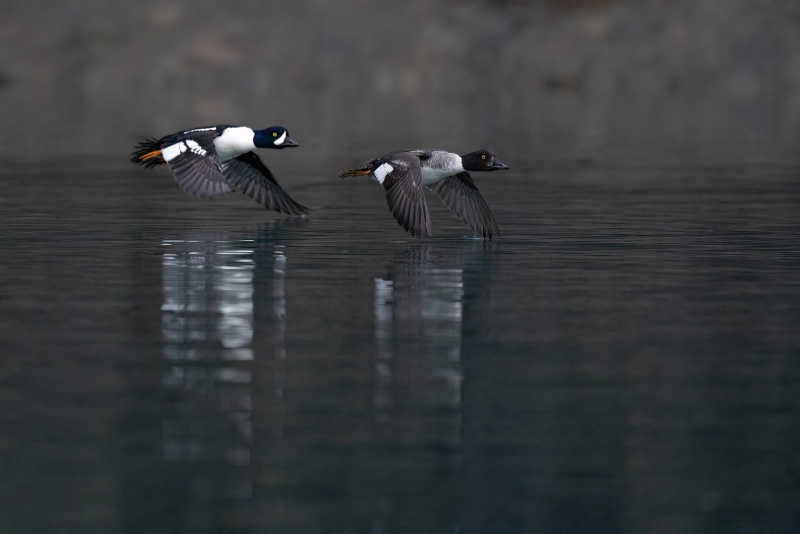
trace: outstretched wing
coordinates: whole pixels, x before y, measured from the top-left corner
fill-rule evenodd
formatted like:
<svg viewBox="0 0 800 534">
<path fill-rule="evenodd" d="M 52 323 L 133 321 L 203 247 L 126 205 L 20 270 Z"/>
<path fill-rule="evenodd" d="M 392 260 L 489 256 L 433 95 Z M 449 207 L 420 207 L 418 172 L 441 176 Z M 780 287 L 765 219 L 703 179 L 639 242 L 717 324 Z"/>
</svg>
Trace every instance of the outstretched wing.
<svg viewBox="0 0 800 534">
<path fill-rule="evenodd" d="M 428 237 L 432 236 L 429 214 L 421 185 L 420 172 L 420 161 L 418 156 L 408 153 L 401 153 L 393 156 L 372 171 L 375 176 L 384 188 L 389 208 L 400 225 L 414 237 Z"/>
<path fill-rule="evenodd" d="M 309 210 L 294 200 L 289 195 L 278 183 L 267 167 L 254 152 L 248 152 L 232 160 L 225 162 L 222 166 L 222 173 L 229 184 L 237 188 L 264 207 L 280 212 L 298 215 L 305 213 Z"/>
<path fill-rule="evenodd" d="M 222 175 L 221 165 L 212 140 L 218 135 L 216 131 L 198 131 L 179 136 L 175 142 L 161 148 L 161 156 L 173 173 L 180 188 L 186 192 L 202 199 L 210 199 L 232 191 Z"/>
<path fill-rule="evenodd" d="M 475 185 L 469 173 L 464 172 L 448 177 L 430 186 L 431 190 L 437 194 L 450 211 L 457 215 L 462 221 L 485 238 L 491 239 L 494 234 L 499 234 L 498 226 L 488 206 Z"/>
</svg>

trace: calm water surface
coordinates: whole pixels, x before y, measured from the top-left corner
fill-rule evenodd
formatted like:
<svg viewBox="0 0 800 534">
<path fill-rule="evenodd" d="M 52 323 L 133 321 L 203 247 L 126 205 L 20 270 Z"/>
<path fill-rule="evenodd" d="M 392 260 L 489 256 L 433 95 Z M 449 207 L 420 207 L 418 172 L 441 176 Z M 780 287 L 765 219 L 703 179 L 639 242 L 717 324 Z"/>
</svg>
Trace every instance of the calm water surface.
<svg viewBox="0 0 800 534">
<path fill-rule="evenodd" d="M 779 165 L 664 167 L 563 164 L 487 176 L 477 181 L 500 223 L 502 238 L 484 244 L 430 197 L 434 239 L 413 241 L 393 222 L 376 184 L 332 176 L 308 176 L 303 188 L 281 180 L 300 202 L 321 207 L 306 218 L 278 218 L 239 194 L 208 204 L 183 196 L 168 174 L 118 168 L 21 169 L 0 201 L 3 222 L 0 307 L 0 424 L 0 532 L 334 532 L 338 533 L 457 532 L 792 532 L 800 529 L 800 168 Z"/>
</svg>

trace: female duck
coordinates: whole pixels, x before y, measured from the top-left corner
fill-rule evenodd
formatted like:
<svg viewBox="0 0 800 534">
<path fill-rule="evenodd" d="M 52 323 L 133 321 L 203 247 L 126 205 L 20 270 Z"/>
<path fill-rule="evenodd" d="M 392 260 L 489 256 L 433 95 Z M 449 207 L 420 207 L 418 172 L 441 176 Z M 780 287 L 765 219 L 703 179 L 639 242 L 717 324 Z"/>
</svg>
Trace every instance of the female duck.
<svg viewBox="0 0 800 534">
<path fill-rule="evenodd" d="M 384 187 L 389 208 L 400 225 L 414 237 L 431 237 L 431 226 L 422 186 L 426 186 L 439 196 L 445 205 L 467 225 L 486 239 L 490 239 L 499 232 L 496 222 L 487 204 L 467 171 L 491 171 L 508 169 L 508 165 L 502 164 L 490 150 L 479 150 L 462 156 L 451 152 L 429 149 L 416 149 L 394 152 L 369 160 L 357 168 L 339 173 L 340 177 L 370 175 Z"/>
</svg>

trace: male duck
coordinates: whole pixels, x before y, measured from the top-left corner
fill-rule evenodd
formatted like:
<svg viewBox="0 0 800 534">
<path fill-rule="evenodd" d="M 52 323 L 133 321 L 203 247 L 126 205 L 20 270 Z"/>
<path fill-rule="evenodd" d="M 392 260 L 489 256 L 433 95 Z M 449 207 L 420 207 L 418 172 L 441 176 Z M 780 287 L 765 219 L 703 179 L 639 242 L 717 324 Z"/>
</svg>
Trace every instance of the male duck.
<svg viewBox="0 0 800 534">
<path fill-rule="evenodd" d="M 447 207 L 467 225 L 486 239 L 490 239 L 499 232 L 496 222 L 487 204 L 467 171 L 491 171 L 508 169 L 508 165 L 502 164 L 490 150 L 479 150 L 462 156 L 448 151 L 428 149 L 415 149 L 394 152 L 369 160 L 357 168 L 339 173 L 339 177 L 370 175 L 384 187 L 389 208 L 400 225 L 412 235 L 419 238 L 431 236 L 431 226 L 422 186 L 426 186 L 436 193 Z"/>
<path fill-rule="evenodd" d="M 280 212 L 292 214 L 301 214 L 307 212 L 307 208 L 295 201 L 281 187 L 267 167 L 252 150 L 256 148 L 269 148 L 280 149 L 299 145 L 288 136 L 288 131 L 279 125 L 257 131 L 245 126 L 218 125 L 191 129 L 171 134 L 159 139 L 147 139 L 137 145 L 130 161 L 148 168 L 166 163 L 174 175 L 179 187 L 188 193 L 202 199 L 209 199 L 231 192 L 237 188 L 264 207 Z"/>
</svg>

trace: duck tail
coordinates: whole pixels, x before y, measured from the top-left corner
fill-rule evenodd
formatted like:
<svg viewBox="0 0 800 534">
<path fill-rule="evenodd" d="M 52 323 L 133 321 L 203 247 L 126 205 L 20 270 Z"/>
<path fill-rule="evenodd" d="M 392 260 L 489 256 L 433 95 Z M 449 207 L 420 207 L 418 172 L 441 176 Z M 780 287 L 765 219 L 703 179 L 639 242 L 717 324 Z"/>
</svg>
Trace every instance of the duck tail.
<svg viewBox="0 0 800 534">
<path fill-rule="evenodd" d="M 338 174 L 340 178 L 355 176 L 364 176 L 368 175 L 372 172 L 371 169 L 352 169 L 345 171 L 341 172 Z"/>
<path fill-rule="evenodd" d="M 131 162 L 138 165 L 143 165 L 148 168 L 167 163 L 166 162 L 163 157 L 160 147 L 160 140 L 156 139 L 147 138 L 135 146 L 136 150 L 131 153 Z"/>
</svg>

